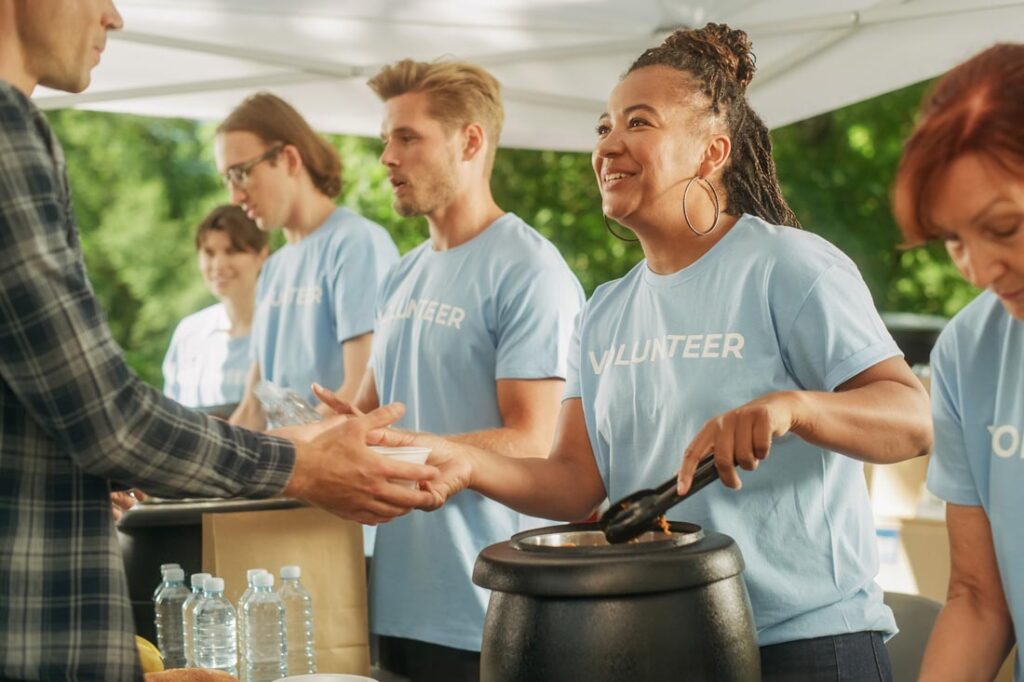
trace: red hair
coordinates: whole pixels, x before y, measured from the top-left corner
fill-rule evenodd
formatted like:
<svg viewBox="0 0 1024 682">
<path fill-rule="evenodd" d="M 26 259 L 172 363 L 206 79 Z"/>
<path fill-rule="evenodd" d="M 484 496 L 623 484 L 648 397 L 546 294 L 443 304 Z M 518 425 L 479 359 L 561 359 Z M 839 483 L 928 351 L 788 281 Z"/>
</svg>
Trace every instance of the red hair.
<svg viewBox="0 0 1024 682">
<path fill-rule="evenodd" d="M 905 144 L 893 191 L 893 211 L 908 244 L 915 245 L 934 237 L 938 231 L 931 219 L 929 208 L 940 181 L 954 161 L 965 155 L 976 154 L 987 164 L 994 164 L 1010 174 L 1024 174 L 1024 44 L 997 44 L 954 68 L 941 78 L 925 98 L 917 126 Z"/>
</svg>

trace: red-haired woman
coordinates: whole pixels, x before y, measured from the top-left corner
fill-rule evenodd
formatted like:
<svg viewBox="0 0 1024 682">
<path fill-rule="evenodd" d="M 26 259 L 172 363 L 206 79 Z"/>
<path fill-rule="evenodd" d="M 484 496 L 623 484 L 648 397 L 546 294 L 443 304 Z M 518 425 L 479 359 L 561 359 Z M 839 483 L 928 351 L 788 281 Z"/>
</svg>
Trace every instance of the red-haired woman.
<svg viewBox="0 0 1024 682">
<path fill-rule="evenodd" d="M 1002 44 L 991 48 L 951 70 L 925 99 L 919 124 L 906 146 L 894 189 L 894 210 L 909 244 L 942 239 L 956 267 L 968 281 L 985 291 L 946 326 L 932 353 L 932 393 L 935 445 L 927 479 L 930 489 L 946 501 L 952 563 L 947 602 L 940 615 L 925 656 L 921 680 L 992 680 L 1015 640 L 1014 630 L 1024 626 L 1024 537 L 1020 525 L 1024 515 L 1024 460 L 1021 439 L 1024 422 L 1024 132 L 1024 44 Z M 1024 679 L 1018 652 L 1016 680 Z"/>
</svg>

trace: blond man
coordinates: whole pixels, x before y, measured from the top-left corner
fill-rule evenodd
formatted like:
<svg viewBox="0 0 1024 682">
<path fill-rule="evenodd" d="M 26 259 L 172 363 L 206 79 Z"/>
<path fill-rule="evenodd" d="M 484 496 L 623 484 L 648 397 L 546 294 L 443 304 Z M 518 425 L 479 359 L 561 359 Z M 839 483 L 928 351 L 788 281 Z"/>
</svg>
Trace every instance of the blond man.
<svg viewBox="0 0 1024 682">
<path fill-rule="evenodd" d="M 424 215 L 430 238 L 402 258 L 383 281 L 378 302 L 371 364 L 356 401 L 363 411 L 399 399 L 409 407 L 399 425 L 411 430 L 433 432 L 510 457 L 545 457 L 552 442 L 575 315 L 583 302 L 583 290 L 554 246 L 517 216 L 501 209 L 491 196 L 490 181 L 504 116 L 498 82 L 482 68 L 459 62 L 424 63 L 405 60 L 383 68 L 369 83 L 385 104 L 382 163 L 387 167 L 396 210 L 404 216 Z M 472 567 L 479 550 L 522 529 L 524 521 L 517 513 L 471 492 L 452 500 L 444 510 L 432 513 L 414 512 L 405 521 L 378 528 L 371 582 L 372 628 L 381 638 L 381 665 L 416 680 L 477 680 L 479 673 L 479 653 L 488 594 L 471 583 Z"/>
</svg>

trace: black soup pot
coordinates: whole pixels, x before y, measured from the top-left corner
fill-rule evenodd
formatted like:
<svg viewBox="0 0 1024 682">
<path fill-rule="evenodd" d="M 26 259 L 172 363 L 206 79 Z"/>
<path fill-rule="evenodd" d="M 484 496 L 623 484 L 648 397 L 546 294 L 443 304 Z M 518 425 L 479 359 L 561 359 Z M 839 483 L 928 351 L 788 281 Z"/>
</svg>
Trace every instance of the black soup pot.
<svg viewBox="0 0 1024 682">
<path fill-rule="evenodd" d="M 473 575 L 473 583 L 492 590 L 484 627 L 481 666 L 482 682 L 637 682 L 675 680 L 751 681 L 760 679 L 760 658 L 748 594 L 741 576 L 744 564 L 736 543 L 726 535 L 705 532 L 694 524 L 671 522 L 669 534 L 649 531 L 632 543 L 609 546 L 597 524 L 574 524 L 537 529 L 515 535 L 510 541 L 489 546 L 478 556 Z"/>
</svg>

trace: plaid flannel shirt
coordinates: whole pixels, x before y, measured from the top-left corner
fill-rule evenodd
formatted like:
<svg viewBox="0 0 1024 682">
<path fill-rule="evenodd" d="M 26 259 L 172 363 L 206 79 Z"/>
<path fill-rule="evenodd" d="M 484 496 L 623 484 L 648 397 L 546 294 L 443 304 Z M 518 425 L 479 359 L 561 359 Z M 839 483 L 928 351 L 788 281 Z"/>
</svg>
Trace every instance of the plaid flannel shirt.
<svg viewBox="0 0 1024 682">
<path fill-rule="evenodd" d="M 42 113 L 18 90 L 0 80 L 0 679 L 133 681 L 142 677 L 132 634 L 134 628 L 123 564 L 111 516 L 109 481 L 115 480 L 160 496 L 270 496 L 281 492 L 294 466 L 294 449 L 289 442 L 236 428 L 180 406 L 141 381 L 126 366 L 86 276 L 73 215 L 62 151 Z"/>
</svg>

